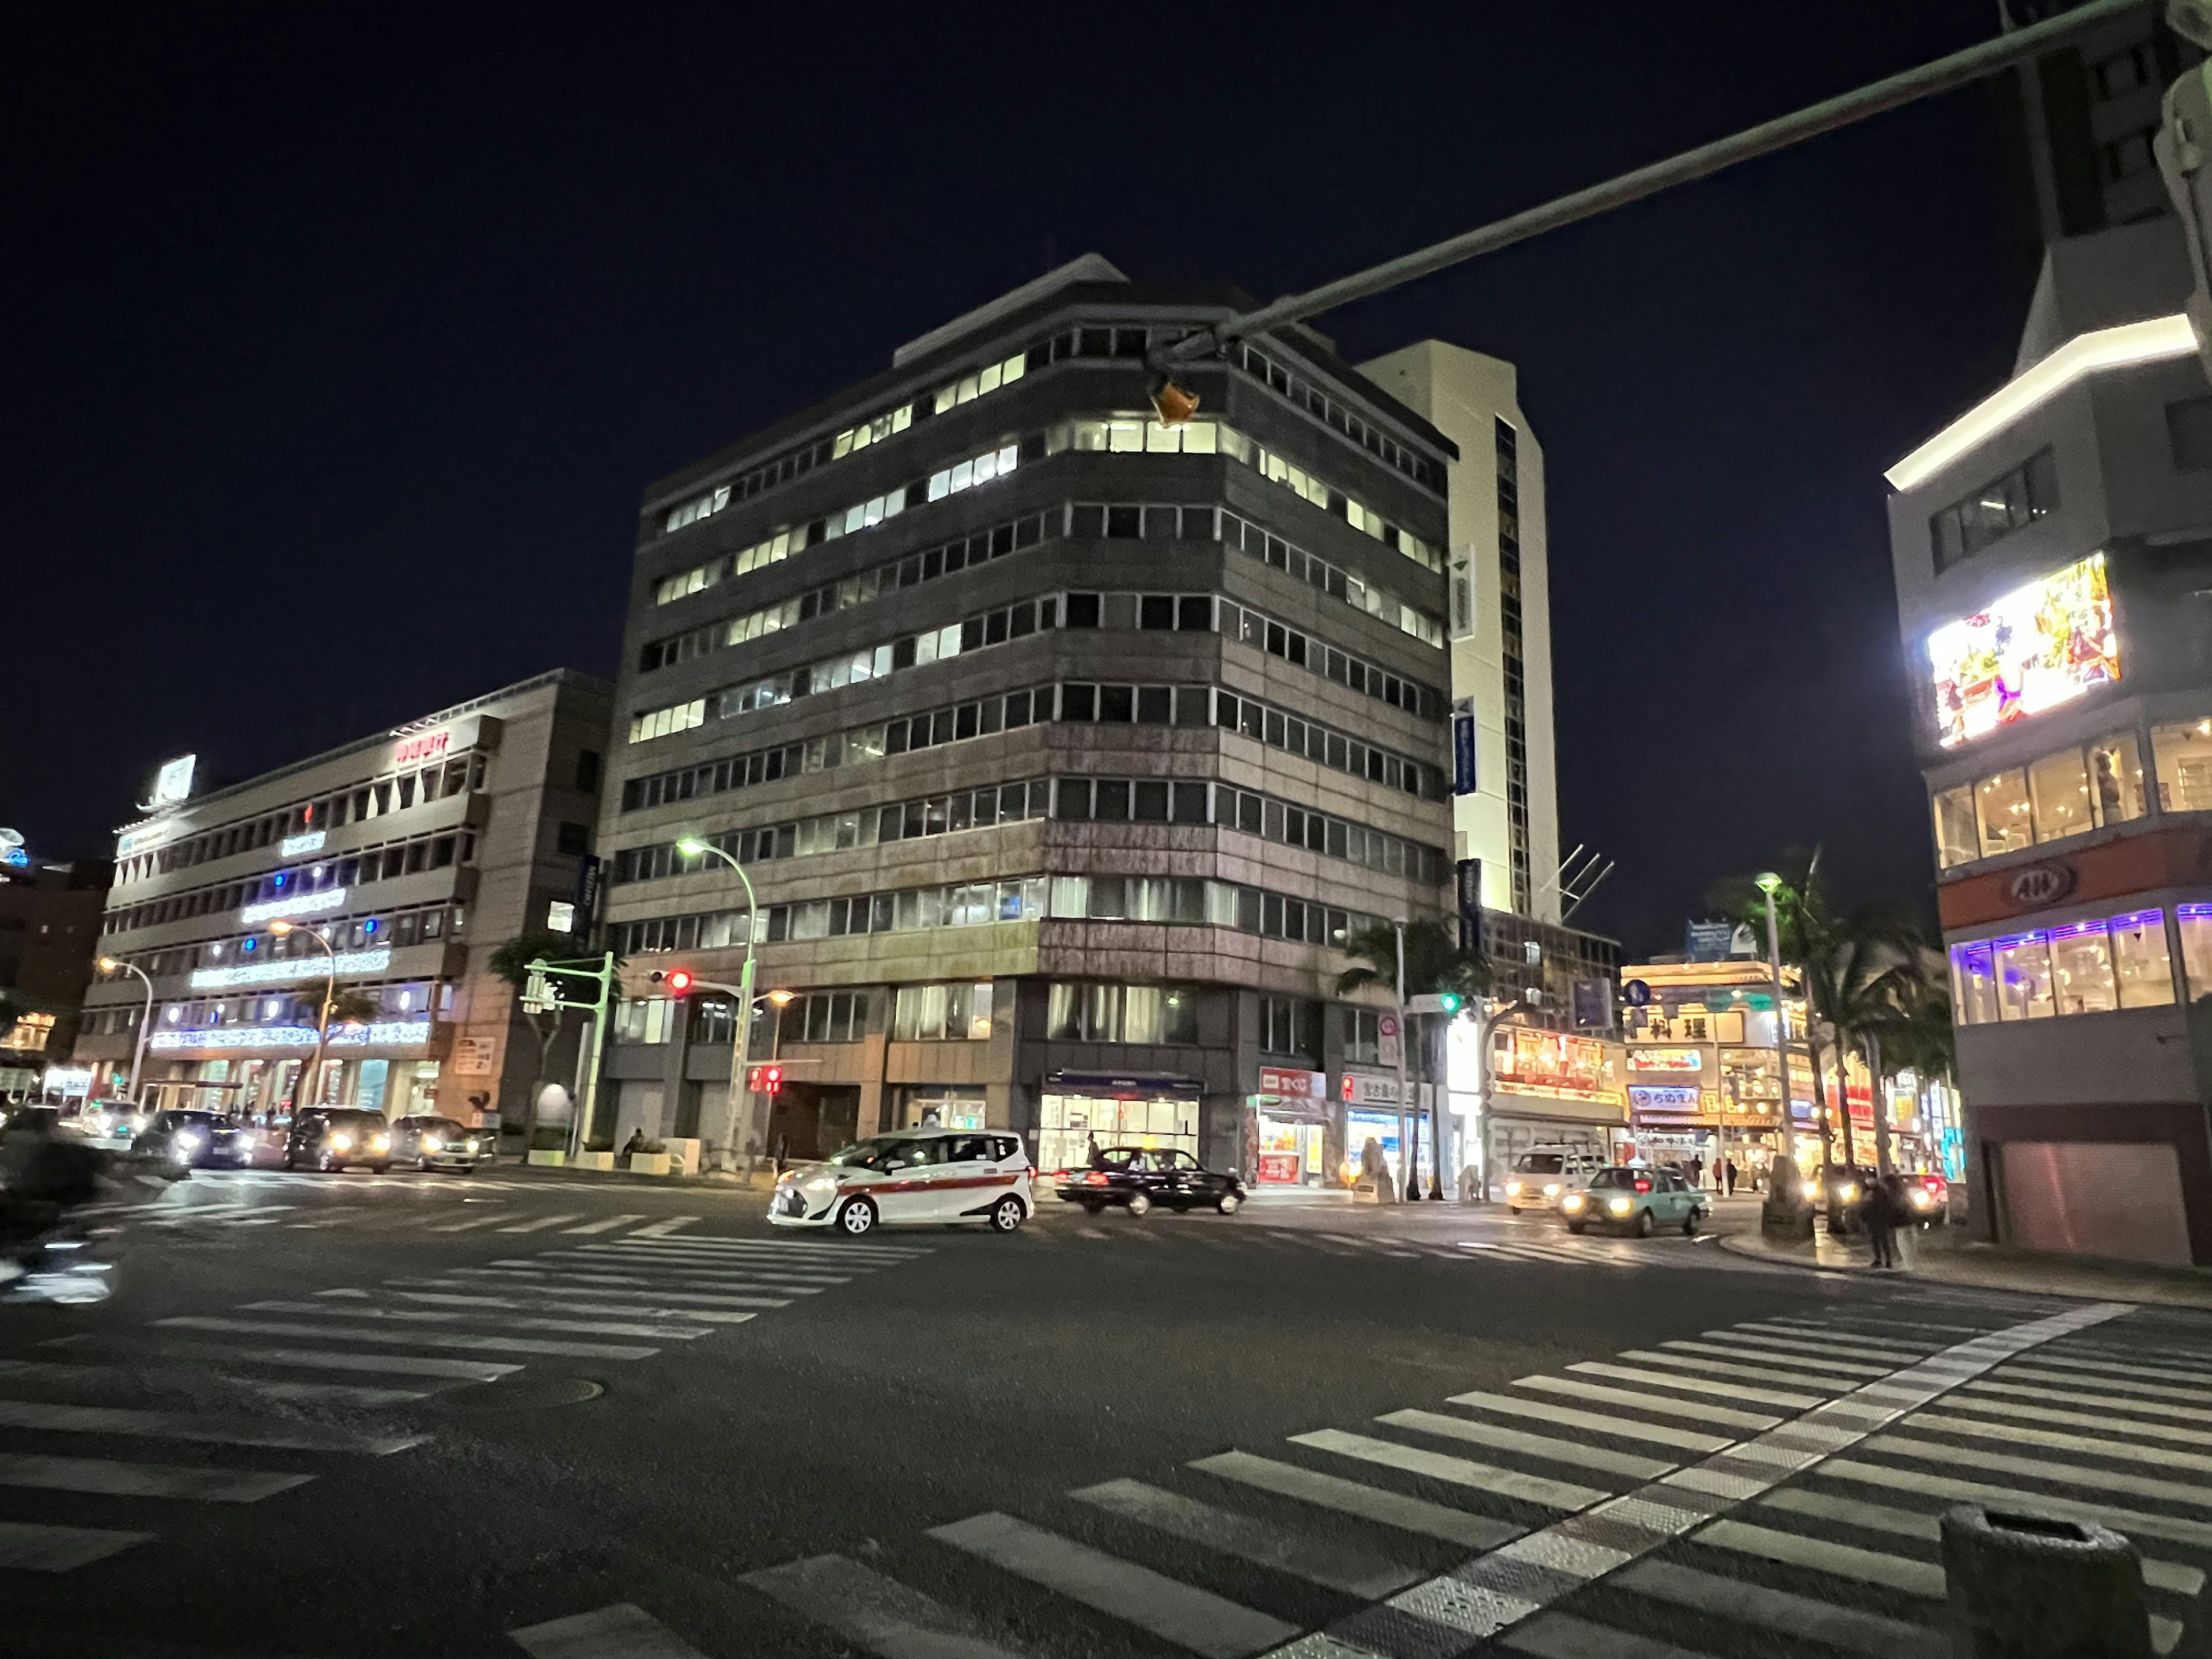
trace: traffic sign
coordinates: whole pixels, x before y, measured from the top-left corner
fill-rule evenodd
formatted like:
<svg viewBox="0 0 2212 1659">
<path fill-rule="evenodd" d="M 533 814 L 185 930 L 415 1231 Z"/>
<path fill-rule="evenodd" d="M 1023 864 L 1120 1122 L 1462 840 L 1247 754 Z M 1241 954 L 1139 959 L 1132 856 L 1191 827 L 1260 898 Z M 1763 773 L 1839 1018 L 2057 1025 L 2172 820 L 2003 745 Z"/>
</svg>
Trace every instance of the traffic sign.
<svg viewBox="0 0 2212 1659">
<path fill-rule="evenodd" d="M 1640 1008 L 1649 1006 L 1652 1000 L 1651 989 L 1648 983 L 1640 980 L 1631 980 L 1623 983 L 1622 993 L 1624 1000 L 1632 1006 Z"/>
</svg>

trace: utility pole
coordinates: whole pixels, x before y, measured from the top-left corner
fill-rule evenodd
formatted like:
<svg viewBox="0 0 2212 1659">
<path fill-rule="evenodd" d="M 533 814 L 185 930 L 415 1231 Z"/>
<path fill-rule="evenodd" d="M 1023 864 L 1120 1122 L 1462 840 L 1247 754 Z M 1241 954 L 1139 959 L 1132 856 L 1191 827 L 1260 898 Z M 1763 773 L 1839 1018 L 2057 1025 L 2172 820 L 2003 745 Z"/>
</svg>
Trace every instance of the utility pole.
<svg viewBox="0 0 2212 1659">
<path fill-rule="evenodd" d="M 586 1034 L 580 1033 L 580 1097 L 572 1115 L 568 1156 L 572 1158 L 585 1149 L 594 1111 L 616 969 L 615 953 L 607 951 L 596 968 L 586 969 L 569 964 L 556 964 L 539 957 L 527 965 L 534 981 L 550 975 L 592 981 L 598 988 L 595 1000 L 587 1005 L 554 996 L 552 988 L 533 984 L 523 1000 L 526 1012 L 556 1011 L 562 1006 L 587 1008 L 593 1017 L 588 1030 L 590 1061 L 586 1068 L 582 1053 Z"/>
<path fill-rule="evenodd" d="M 1396 1066 L 1399 1104 L 1401 1199 L 1419 1198 L 1419 1170 L 1417 1152 L 1419 1121 L 1407 1096 L 1406 985 L 1404 921 L 1395 921 L 1396 967 L 1395 1014 L 1397 1021 Z"/>
</svg>

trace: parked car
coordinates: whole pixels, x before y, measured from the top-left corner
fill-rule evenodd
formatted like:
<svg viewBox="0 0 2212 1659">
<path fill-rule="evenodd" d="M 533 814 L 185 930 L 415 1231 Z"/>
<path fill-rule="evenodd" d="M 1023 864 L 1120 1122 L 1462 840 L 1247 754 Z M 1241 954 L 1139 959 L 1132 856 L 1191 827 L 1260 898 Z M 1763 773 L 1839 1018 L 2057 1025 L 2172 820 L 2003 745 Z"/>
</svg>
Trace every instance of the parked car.
<svg viewBox="0 0 2212 1659">
<path fill-rule="evenodd" d="M 1096 1167 L 1059 1171 L 1053 1179 L 1059 1196 L 1095 1214 L 1110 1205 L 1124 1207 L 1133 1216 L 1143 1217 L 1157 1204 L 1181 1211 L 1211 1206 L 1227 1216 L 1241 1206 L 1247 1194 L 1243 1182 L 1237 1175 L 1206 1170 L 1190 1153 L 1176 1149 L 1119 1147 L 1103 1150 Z"/>
<path fill-rule="evenodd" d="M 1516 1158 L 1502 1187 L 1509 1211 L 1516 1216 L 1526 1209 L 1555 1209 L 1566 1192 L 1584 1185 L 1605 1164 L 1588 1150 L 1562 1146 L 1531 1148 Z"/>
<path fill-rule="evenodd" d="M 1946 1225 L 1949 1218 L 1949 1184 L 1944 1176 L 1932 1171 L 1905 1175 L 1903 1179 L 1907 1203 L 1914 1220 L 1926 1225 Z"/>
<path fill-rule="evenodd" d="M 380 1113 L 354 1109 L 311 1108 L 295 1113 L 283 1152 L 283 1166 L 290 1170 L 305 1165 L 330 1173 L 341 1172 L 350 1164 L 365 1165 L 379 1175 L 388 1172 L 392 1160 L 392 1138 L 386 1121 Z"/>
<path fill-rule="evenodd" d="M 166 1109 L 155 1114 L 145 1128 L 133 1139 L 128 1152 L 132 1158 L 158 1162 L 175 1169 L 247 1167 L 251 1163 L 256 1137 L 224 1114 L 193 1109 Z"/>
<path fill-rule="evenodd" d="M 79 1111 L 77 1121 L 81 1132 L 94 1138 L 130 1139 L 143 1131 L 151 1121 L 153 1114 L 125 1099 L 88 1100 Z"/>
<path fill-rule="evenodd" d="M 1030 1167 L 1022 1140 L 1011 1133 L 931 1127 L 878 1135 L 845 1147 L 823 1163 L 789 1170 L 777 1181 L 768 1214 L 772 1225 L 835 1229 L 852 1237 L 865 1235 L 879 1224 L 892 1225 L 981 1221 L 1000 1233 L 1012 1233 L 1034 1212 Z"/>
<path fill-rule="evenodd" d="M 491 1139 L 486 1133 L 468 1129 L 453 1120 L 422 1114 L 399 1118 L 390 1125 L 392 1161 L 402 1164 L 411 1163 L 422 1170 L 446 1170 L 468 1174 L 493 1157 Z"/>
<path fill-rule="evenodd" d="M 1616 1228 L 1646 1237 L 1661 1225 L 1677 1226 L 1686 1235 L 1695 1235 L 1711 1212 L 1711 1199 L 1675 1171 L 1638 1166 L 1613 1166 L 1595 1171 L 1586 1186 L 1563 1195 L 1559 1206 L 1569 1232 L 1581 1235 L 1588 1227 Z"/>
</svg>

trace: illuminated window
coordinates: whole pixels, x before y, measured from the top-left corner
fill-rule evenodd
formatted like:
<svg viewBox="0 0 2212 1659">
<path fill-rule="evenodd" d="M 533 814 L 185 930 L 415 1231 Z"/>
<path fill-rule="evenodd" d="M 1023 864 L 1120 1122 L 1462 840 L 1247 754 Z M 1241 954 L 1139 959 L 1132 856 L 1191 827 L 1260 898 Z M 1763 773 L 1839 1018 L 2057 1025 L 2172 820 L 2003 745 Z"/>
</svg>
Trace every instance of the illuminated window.
<svg viewBox="0 0 2212 1659">
<path fill-rule="evenodd" d="M 2177 921 L 2183 954 L 2183 963 L 2188 996 L 2193 1000 L 2212 995 L 2212 904 L 2184 904 L 2177 907 Z"/>
<path fill-rule="evenodd" d="M 1974 811 L 1972 787 L 1963 785 L 1936 794 L 1931 804 L 1940 868 L 1947 868 L 1976 860 L 1982 855 L 1978 845 L 1979 837 Z"/>
<path fill-rule="evenodd" d="M 2130 732 L 2092 744 L 2088 750 L 2090 776 L 2100 824 L 2111 825 L 2143 817 L 2147 809 L 2144 775 L 2136 735 Z"/>
<path fill-rule="evenodd" d="M 2093 920 L 2051 929 L 2048 945 L 2052 975 L 2052 998 L 2057 1013 L 2063 1015 L 2109 1011 L 2118 1006 L 2106 923 Z"/>
<path fill-rule="evenodd" d="M 891 1036 L 895 1041 L 987 1041 L 993 1033 L 994 985 L 989 981 L 900 987 L 894 1000 Z"/>
<path fill-rule="evenodd" d="M 2151 910 L 2112 917 L 2109 924 L 2113 965 L 2118 984 L 2119 1006 L 2127 1008 L 2171 1005 L 2175 1000 L 2170 956 L 2162 910 Z"/>
<path fill-rule="evenodd" d="M 2188 723 L 2154 727 L 2150 734 L 2160 809 L 2166 811 L 2212 811 L 2212 718 Z"/>
<path fill-rule="evenodd" d="M 2051 1017 L 2054 1012 L 2048 936 L 2039 931 L 1993 941 L 2000 1012 L 2004 1022 Z"/>
<path fill-rule="evenodd" d="M 2027 848 L 2033 843 L 2033 828 L 2031 805 L 2024 771 L 2010 771 L 1981 781 L 1975 787 L 1976 806 L 1979 820 L 1982 851 L 1984 857 Z"/>
<path fill-rule="evenodd" d="M 2088 775 L 2081 750 L 2069 749 L 2033 762 L 2027 769 L 2035 840 L 2039 843 L 2084 833 L 2094 827 Z"/>
</svg>

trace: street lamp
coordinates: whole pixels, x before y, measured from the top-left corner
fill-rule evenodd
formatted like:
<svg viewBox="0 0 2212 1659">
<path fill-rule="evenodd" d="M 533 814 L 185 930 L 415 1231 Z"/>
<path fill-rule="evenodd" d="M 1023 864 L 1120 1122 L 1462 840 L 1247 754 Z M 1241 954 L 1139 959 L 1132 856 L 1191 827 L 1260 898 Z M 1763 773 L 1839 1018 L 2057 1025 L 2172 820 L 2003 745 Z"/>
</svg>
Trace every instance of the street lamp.
<svg viewBox="0 0 2212 1659">
<path fill-rule="evenodd" d="M 149 977 L 135 963 L 112 957 L 101 957 L 97 965 L 103 973 L 111 974 L 122 970 L 136 975 L 145 986 L 145 1011 L 139 1025 L 128 1093 L 132 1106 L 137 1105 L 143 1055 L 154 1014 L 154 991 Z"/>
<path fill-rule="evenodd" d="M 798 993 L 784 988 L 777 988 L 768 993 L 761 999 L 773 1006 L 777 1012 L 773 1030 L 771 1062 L 780 1060 L 781 1031 L 781 1019 L 785 1010 L 796 998 Z"/>
<path fill-rule="evenodd" d="M 1787 1063 L 1786 1032 L 1787 1020 L 1779 960 L 1776 894 L 1784 884 L 1778 873 L 1762 872 L 1754 881 L 1764 896 L 1766 915 L 1769 963 L 1773 988 L 1776 1063 L 1781 1088 L 1780 1113 L 1780 1164 L 1784 1173 L 1779 1177 L 1791 1184 L 1783 1196 L 1785 1207 L 1794 1209 L 1799 1199 L 1796 1185 L 1802 1180 L 1795 1151 L 1793 1088 Z M 1778 1190 L 1770 1187 L 1771 1198 Z"/>
<path fill-rule="evenodd" d="M 335 995 L 335 951 L 326 934 L 320 930 L 299 928 L 295 923 L 282 920 L 270 922 L 270 932 L 280 938 L 299 931 L 317 942 L 324 951 L 327 960 L 325 987 L 317 1025 L 317 1038 L 310 1066 L 302 1078 L 310 1091 L 316 1086 L 327 1036 L 331 1006 Z M 313 1103 L 301 1101 L 301 1088 L 295 1082 L 293 1103 L 295 1116 L 304 1104 Z"/>
<path fill-rule="evenodd" d="M 745 957 L 738 992 L 738 1012 L 740 1024 L 729 1088 L 733 1097 L 741 1085 L 744 1090 L 744 1128 L 750 1133 L 753 1115 L 752 1092 L 748 1074 L 754 985 L 756 981 L 755 935 L 757 931 L 757 902 L 750 878 L 742 864 L 722 848 L 696 837 L 688 836 L 677 841 L 678 852 L 692 858 L 710 854 L 724 861 L 739 877 L 747 896 Z M 737 1154 L 738 1129 L 734 1110 L 728 1155 L 733 1161 Z"/>
</svg>

